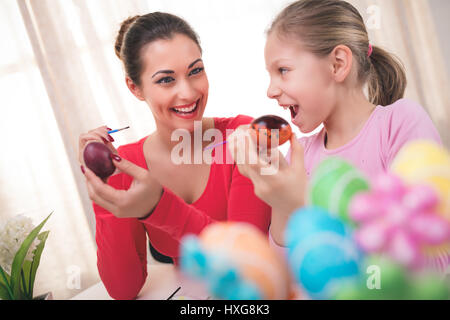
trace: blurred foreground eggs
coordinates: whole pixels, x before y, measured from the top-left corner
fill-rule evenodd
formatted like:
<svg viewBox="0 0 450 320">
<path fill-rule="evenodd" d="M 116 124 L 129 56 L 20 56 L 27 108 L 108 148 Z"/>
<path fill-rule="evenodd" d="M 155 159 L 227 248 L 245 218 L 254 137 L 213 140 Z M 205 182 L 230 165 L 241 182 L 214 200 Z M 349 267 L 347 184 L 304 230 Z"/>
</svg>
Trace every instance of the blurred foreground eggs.
<svg viewBox="0 0 450 320">
<path fill-rule="evenodd" d="M 290 276 L 287 264 L 281 256 L 270 246 L 267 236 L 255 227 L 247 223 L 227 222 L 219 222 L 206 227 L 199 236 L 190 235 L 183 238 L 181 246 L 181 270 L 189 276 L 205 281 L 211 293 L 216 297 L 222 299 L 288 299 L 291 291 L 290 286 Z"/>
</svg>

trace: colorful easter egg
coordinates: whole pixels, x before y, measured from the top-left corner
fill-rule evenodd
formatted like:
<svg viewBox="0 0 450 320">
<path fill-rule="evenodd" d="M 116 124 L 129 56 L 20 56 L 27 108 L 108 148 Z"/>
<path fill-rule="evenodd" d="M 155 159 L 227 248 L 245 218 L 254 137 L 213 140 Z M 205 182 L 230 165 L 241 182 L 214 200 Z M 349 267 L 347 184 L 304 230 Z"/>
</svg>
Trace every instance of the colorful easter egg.
<svg viewBox="0 0 450 320">
<path fill-rule="evenodd" d="M 449 284 L 445 281 L 443 281 L 442 277 L 432 273 L 415 276 L 411 282 L 410 287 L 408 298 L 412 300 L 450 300 L 450 291 Z"/>
<path fill-rule="evenodd" d="M 372 183 L 372 191 L 360 193 L 353 198 L 350 207 L 350 218 L 357 223 L 358 227 L 354 234 L 355 239 L 360 247 L 367 253 L 382 253 L 386 254 L 395 261 L 411 269 L 431 269 L 444 273 L 450 263 L 450 222 L 435 212 L 439 199 L 435 190 L 428 185 L 406 185 L 398 176 L 391 173 L 383 173 L 376 177 Z"/>
<path fill-rule="evenodd" d="M 345 283 L 339 287 L 336 294 L 333 298 L 339 300 L 394 300 L 405 299 L 407 295 L 408 285 L 407 270 L 388 259 L 378 256 L 370 256 L 364 259 L 362 270 L 358 281 L 349 282 Z"/>
<path fill-rule="evenodd" d="M 447 284 L 436 273 L 418 273 L 412 272 L 403 266 L 384 256 L 372 255 L 364 259 L 363 269 L 360 277 L 358 281 L 348 282 L 341 285 L 333 298 L 339 300 L 423 300 L 447 300 L 449 297 L 449 289 Z"/>
<path fill-rule="evenodd" d="M 266 115 L 253 120 L 251 124 L 251 127 L 254 131 L 256 138 L 257 144 L 268 149 L 284 144 L 285 142 L 289 140 L 292 134 L 292 129 L 288 122 L 282 118 L 274 115 Z M 272 142 L 273 138 L 277 145 L 272 146 Z"/>
<path fill-rule="evenodd" d="M 310 205 L 322 207 L 332 214 L 337 216 L 347 223 L 352 223 L 348 216 L 348 209 L 350 202 L 355 195 L 361 192 L 369 190 L 369 184 L 366 178 L 360 171 L 344 160 L 336 157 L 330 157 L 321 162 L 314 171 L 309 185 L 308 194 L 308 200 Z"/>
<path fill-rule="evenodd" d="M 406 182 L 411 184 L 426 183 L 433 187 L 439 195 L 440 200 L 437 211 L 447 219 L 450 220 L 450 152 L 433 141 L 418 140 L 406 144 L 397 154 L 391 166 L 391 170 L 403 178 Z"/>
<path fill-rule="evenodd" d="M 342 282 L 357 278 L 359 274 L 359 265 L 361 254 L 353 240 L 347 227 L 338 219 L 332 216 L 324 209 L 317 207 L 306 207 L 296 211 L 290 219 L 287 226 L 285 238 L 288 249 L 288 259 L 290 267 L 298 282 L 307 294 L 314 299 L 330 299 Z"/>
<path fill-rule="evenodd" d="M 287 299 L 291 293 L 290 273 L 286 262 L 269 244 L 268 237 L 252 225 L 246 223 L 230 222 L 220 222 L 207 226 L 198 237 L 191 235 L 184 238 L 181 245 L 181 265 L 182 271 L 191 276 L 205 281 L 210 291 L 215 297 L 223 299 Z"/>
</svg>

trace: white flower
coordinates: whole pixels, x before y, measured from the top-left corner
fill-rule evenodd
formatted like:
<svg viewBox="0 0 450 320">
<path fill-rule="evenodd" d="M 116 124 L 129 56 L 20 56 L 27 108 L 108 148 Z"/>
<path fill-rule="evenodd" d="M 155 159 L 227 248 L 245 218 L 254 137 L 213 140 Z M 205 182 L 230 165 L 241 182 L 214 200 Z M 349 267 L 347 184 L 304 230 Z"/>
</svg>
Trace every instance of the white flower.
<svg viewBox="0 0 450 320">
<path fill-rule="evenodd" d="M 33 224 L 31 219 L 22 215 L 18 215 L 7 220 L 2 224 L 0 226 L 0 265 L 6 272 L 10 274 L 13 261 L 16 254 L 23 242 L 29 234 L 35 227 Z M 38 245 L 40 241 L 35 239 L 29 249 L 26 256 L 26 260 L 32 261 L 34 255 L 34 251 Z"/>
</svg>

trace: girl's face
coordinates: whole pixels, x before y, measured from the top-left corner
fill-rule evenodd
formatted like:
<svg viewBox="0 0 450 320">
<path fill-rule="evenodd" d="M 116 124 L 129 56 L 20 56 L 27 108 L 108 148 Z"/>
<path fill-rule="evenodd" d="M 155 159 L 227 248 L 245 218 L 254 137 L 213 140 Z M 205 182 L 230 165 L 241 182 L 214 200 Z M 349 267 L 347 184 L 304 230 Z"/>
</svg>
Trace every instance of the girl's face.
<svg viewBox="0 0 450 320">
<path fill-rule="evenodd" d="M 312 53 L 304 49 L 299 41 L 288 38 L 282 39 L 278 36 L 276 32 L 271 32 L 268 36 L 265 48 L 265 57 L 266 67 L 270 76 L 270 84 L 267 93 L 268 97 L 277 100 L 279 105 L 285 108 L 289 108 L 291 112 L 292 122 L 299 127 L 300 131 L 304 133 L 309 133 L 315 129 L 328 118 L 333 108 L 334 94 L 334 82 L 332 76 L 332 67 L 326 58 L 321 59 Z"/>
<path fill-rule="evenodd" d="M 171 39 L 163 39 L 154 41 L 142 49 L 141 57 L 144 69 L 141 75 L 141 86 L 134 92 L 140 100 L 146 101 L 151 109 L 157 124 L 173 129 L 188 129 L 191 133 L 194 129 L 194 120 L 201 120 L 207 103 L 209 84 L 204 68 L 200 50 L 196 43 L 185 35 L 177 34 Z"/>
</svg>

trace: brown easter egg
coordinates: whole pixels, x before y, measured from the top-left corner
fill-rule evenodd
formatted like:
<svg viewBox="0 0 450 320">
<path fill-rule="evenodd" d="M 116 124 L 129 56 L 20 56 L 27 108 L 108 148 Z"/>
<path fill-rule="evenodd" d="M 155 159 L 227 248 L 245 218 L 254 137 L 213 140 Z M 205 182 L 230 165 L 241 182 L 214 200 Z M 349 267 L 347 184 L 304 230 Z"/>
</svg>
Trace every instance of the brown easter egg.
<svg viewBox="0 0 450 320">
<path fill-rule="evenodd" d="M 288 141 L 292 135 L 292 131 L 291 127 L 287 121 L 280 117 L 273 115 L 266 115 L 253 120 L 251 124 L 251 128 L 254 129 L 258 146 L 262 148 L 270 149 L 281 145 Z M 272 136 L 276 139 L 277 145 L 272 145 Z"/>
<path fill-rule="evenodd" d="M 83 153 L 84 161 L 87 167 L 95 173 L 100 179 L 105 179 L 114 173 L 115 167 L 112 161 L 111 156 L 112 152 L 107 146 L 102 143 L 98 142 L 90 142 L 85 148 Z"/>
</svg>

